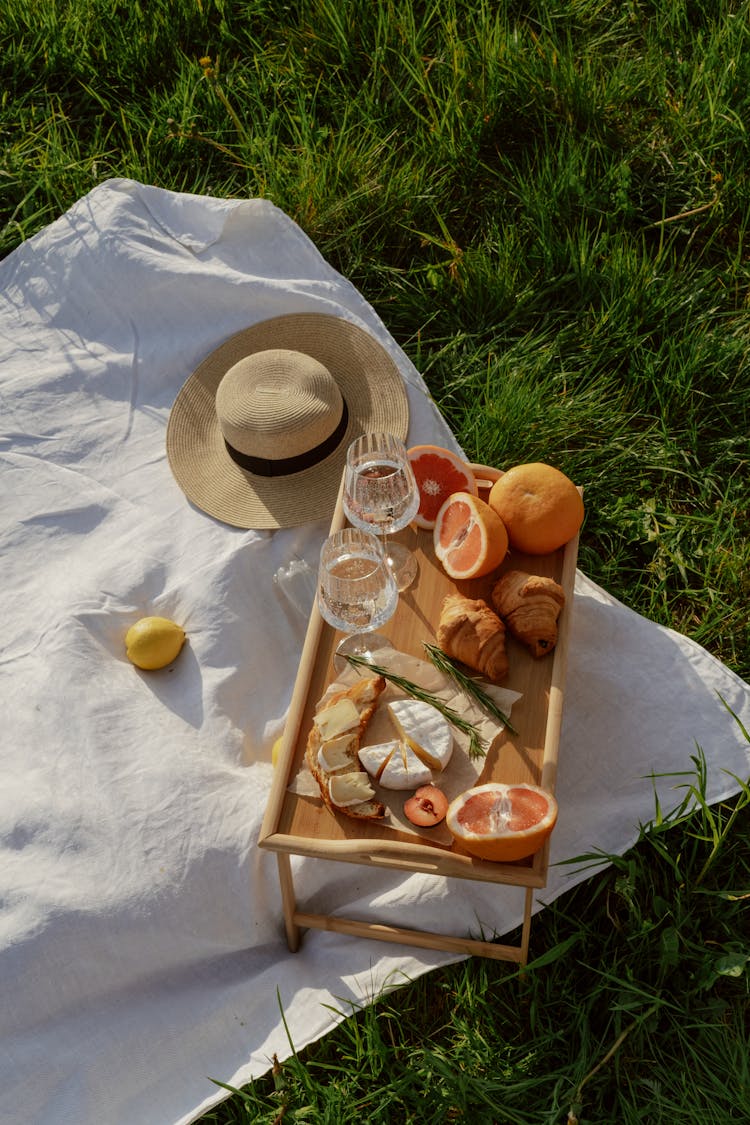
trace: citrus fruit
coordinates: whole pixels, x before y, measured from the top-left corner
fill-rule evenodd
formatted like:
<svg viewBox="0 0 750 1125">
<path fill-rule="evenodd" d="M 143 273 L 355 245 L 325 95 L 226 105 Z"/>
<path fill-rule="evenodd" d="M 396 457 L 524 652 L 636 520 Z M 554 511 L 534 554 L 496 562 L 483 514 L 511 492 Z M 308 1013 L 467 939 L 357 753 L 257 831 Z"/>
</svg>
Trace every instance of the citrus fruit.
<svg viewBox="0 0 750 1125">
<path fill-rule="evenodd" d="M 433 529 L 439 509 L 450 494 L 460 491 L 477 495 L 477 484 L 472 470 L 458 455 L 447 449 L 433 445 L 426 444 L 412 447 L 408 451 L 408 456 L 418 484 L 420 496 L 420 505 L 413 522 L 418 526 L 425 529 Z"/>
<path fill-rule="evenodd" d="M 552 831 L 557 818 L 558 806 L 553 795 L 540 787 L 526 783 L 509 784 L 487 783 L 467 790 L 452 801 L 446 815 L 446 824 L 454 838 L 465 850 L 479 858 L 493 861 L 510 862 L 530 856 L 539 850 Z"/>
<path fill-rule="evenodd" d="M 455 579 L 468 579 L 484 576 L 498 567 L 508 551 L 508 536 L 502 520 L 488 504 L 478 497 L 466 492 L 456 492 L 448 497 L 438 512 L 433 533 L 435 554 L 448 575 Z"/>
<path fill-rule="evenodd" d="M 127 656 L 132 663 L 141 669 L 152 670 L 163 668 L 172 662 L 180 652 L 185 639 L 185 632 L 180 626 L 168 619 L 157 616 L 148 616 L 139 620 L 128 629 L 125 638 Z"/>
<path fill-rule="evenodd" d="M 527 463 L 514 466 L 505 472 L 493 485 L 488 498 L 488 503 L 504 522 L 511 546 L 523 552 L 534 555 L 548 554 L 558 549 L 575 536 L 583 522 L 584 507 L 581 495 L 572 481 L 558 469 L 545 463 Z"/>
</svg>

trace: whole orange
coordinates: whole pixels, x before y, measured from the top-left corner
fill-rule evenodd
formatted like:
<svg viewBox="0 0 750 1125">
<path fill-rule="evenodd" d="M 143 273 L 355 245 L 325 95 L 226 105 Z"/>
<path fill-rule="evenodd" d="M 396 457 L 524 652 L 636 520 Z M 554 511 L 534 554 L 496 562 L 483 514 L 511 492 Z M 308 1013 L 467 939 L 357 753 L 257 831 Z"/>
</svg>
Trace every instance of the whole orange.
<svg viewBox="0 0 750 1125">
<path fill-rule="evenodd" d="M 583 500 L 577 487 L 564 473 L 549 464 L 537 462 L 516 465 L 505 472 L 493 485 L 487 502 L 501 518 L 506 528 L 511 546 L 527 554 L 538 555 L 551 553 L 572 539 L 580 529 L 584 515 Z"/>
</svg>

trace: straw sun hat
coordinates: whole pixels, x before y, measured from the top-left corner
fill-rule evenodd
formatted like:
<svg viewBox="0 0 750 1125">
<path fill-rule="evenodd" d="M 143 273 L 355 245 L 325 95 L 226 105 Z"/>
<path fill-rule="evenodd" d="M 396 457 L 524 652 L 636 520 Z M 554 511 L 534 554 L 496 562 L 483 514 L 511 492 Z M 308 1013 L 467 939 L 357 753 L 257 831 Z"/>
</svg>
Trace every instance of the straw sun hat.
<svg viewBox="0 0 750 1125">
<path fill-rule="evenodd" d="M 384 431 L 405 439 L 408 427 L 408 400 L 399 370 L 384 349 L 369 333 L 338 317 L 318 314 L 292 314 L 263 321 L 230 337 L 200 364 L 180 390 L 170 412 L 166 440 L 169 463 L 178 485 L 196 506 L 225 523 L 242 528 L 267 529 L 291 526 L 333 514 L 349 443 L 364 432 Z"/>
</svg>

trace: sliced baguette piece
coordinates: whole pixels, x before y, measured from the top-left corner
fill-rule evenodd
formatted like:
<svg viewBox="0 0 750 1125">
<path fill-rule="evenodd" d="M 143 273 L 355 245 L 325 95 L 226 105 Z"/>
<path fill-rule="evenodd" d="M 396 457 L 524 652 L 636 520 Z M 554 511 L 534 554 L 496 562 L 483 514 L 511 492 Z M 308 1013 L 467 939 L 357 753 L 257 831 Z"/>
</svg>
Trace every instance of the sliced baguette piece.
<svg viewBox="0 0 750 1125">
<path fill-rule="evenodd" d="M 385 808 L 375 797 L 366 772 L 361 767 L 358 756 L 362 737 L 386 685 L 385 678 L 378 676 L 358 679 L 348 688 L 334 693 L 323 702 L 316 712 L 306 745 L 306 762 L 319 787 L 324 802 L 331 811 L 341 813 L 353 819 L 379 819 L 385 816 Z M 343 734 L 348 735 L 344 759 L 338 752 L 335 756 L 337 766 L 332 773 L 320 763 L 327 761 L 326 744 L 336 742 L 339 748 Z M 333 791 L 346 804 L 336 804 L 331 793 L 331 778 L 338 778 Z M 353 779 L 349 785 L 341 781 L 351 773 L 362 773 L 362 779 Z M 349 704 L 354 704 L 359 720 L 356 726 L 352 725 L 352 713 Z M 361 791 L 363 800 L 353 800 Z M 334 722 L 329 721 L 333 714 Z"/>
</svg>

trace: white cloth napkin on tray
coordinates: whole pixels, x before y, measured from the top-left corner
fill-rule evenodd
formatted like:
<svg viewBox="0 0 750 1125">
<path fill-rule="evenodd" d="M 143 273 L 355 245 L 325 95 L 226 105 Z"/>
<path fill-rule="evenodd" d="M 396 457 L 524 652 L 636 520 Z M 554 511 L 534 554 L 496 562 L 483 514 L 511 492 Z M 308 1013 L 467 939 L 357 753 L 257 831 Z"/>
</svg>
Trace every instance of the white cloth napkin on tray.
<svg viewBox="0 0 750 1125">
<path fill-rule="evenodd" d="M 190 371 L 227 336 L 255 322 L 284 312 L 315 311 L 349 317 L 373 333 L 396 360 L 409 390 L 411 441 L 457 446 L 415 370 L 361 294 L 325 262 L 303 231 L 268 201 L 196 197 L 111 179 L 0 263 L 1 576 L 0 912 L 0 1076 L 6 1109 L 24 1123 L 154 1125 L 191 1121 L 226 1094 L 211 1078 L 239 1086 L 291 1052 L 280 1008 L 297 1049 L 326 1032 L 352 1006 L 452 958 L 313 930 L 295 955 L 285 948 L 275 857 L 255 846 L 272 777 L 270 752 L 289 705 L 305 624 L 272 580 L 276 568 L 297 556 L 314 566 L 328 521 L 276 533 L 232 530 L 191 507 L 172 479 L 165 454 L 165 429 L 172 400 Z M 594 849 L 622 853 L 654 812 L 654 790 L 666 808 L 680 800 L 680 778 L 699 746 L 706 759 L 711 800 L 731 794 L 748 771 L 748 747 L 727 706 L 750 728 L 749 687 L 690 640 L 642 619 L 579 573 L 576 588 L 557 791 L 561 812 L 553 838 L 551 878 L 537 905 L 549 902 L 587 873 L 553 863 Z M 521 920 L 523 892 L 514 889 L 295 858 L 303 907 L 464 934 L 467 920 L 502 935 Z M 184 623 L 190 642 L 174 667 L 154 676 L 141 675 L 125 659 L 122 640 L 127 625 L 149 611 Z"/>
</svg>

